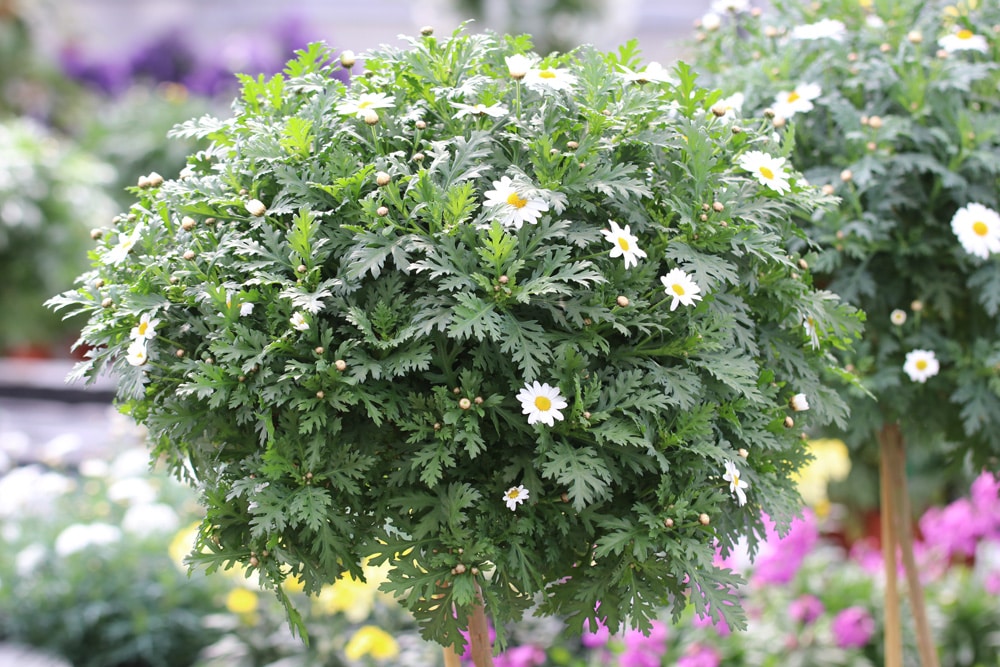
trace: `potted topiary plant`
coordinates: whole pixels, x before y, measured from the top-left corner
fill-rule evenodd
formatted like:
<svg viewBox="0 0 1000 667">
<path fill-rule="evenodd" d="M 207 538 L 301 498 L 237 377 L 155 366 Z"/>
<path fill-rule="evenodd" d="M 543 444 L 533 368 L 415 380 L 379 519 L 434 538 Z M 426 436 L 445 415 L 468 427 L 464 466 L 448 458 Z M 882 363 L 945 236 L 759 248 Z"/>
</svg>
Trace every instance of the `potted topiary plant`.
<svg viewBox="0 0 1000 667">
<path fill-rule="evenodd" d="M 309 592 L 347 572 L 361 577 L 361 563 L 392 563 L 387 584 L 434 642 L 461 648 L 467 627 L 476 665 L 491 664 L 485 612 L 504 643 L 503 626 L 537 601 L 542 614 L 562 614 L 578 632 L 585 623 L 644 628 L 665 603 L 678 615 L 691 600 L 698 612 L 742 626 L 736 575 L 714 565 L 715 550 L 760 531 L 762 508 L 784 528 L 800 505 L 790 477 L 803 461 L 802 426 L 844 420 L 843 403 L 826 382 L 839 374 L 829 350 L 850 343 L 860 328 L 858 313 L 820 289 L 785 249 L 796 217 L 830 201 L 775 155 L 772 140 L 709 112 L 719 94 L 698 87 L 688 68 L 640 67 L 634 43 L 610 55 L 589 48 L 541 59 L 525 37 L 455 34 L 440 40 L 429 29 L 402 49 L 384 48 L 365 57 L 365 73 L 346 86 L 332 75 L 355 62 L 314 43 L 272 79 L 246 77 L 232 118 L 192 120 L 174 133 L 211 139 L 176 179 L 142 175 L 133 206 L 106 229 L 77 288 L 50 300 L 54 307 L 90 318 L 81 339 L 93 348 L 74 376 L 117 375 L 121 408 L 148 427 L 154 451 L 200 489 L 207 513 L 193 562 L 216 568 L 242 567 L 283 598 L 282 581 L 298 578 Z"/>
<path fill-rule="evenodd" d="M 808 179 L 842 200 L 840 206 L 813 217 L 802 227 L 816 248 L 807 257 L 820 282 L 868 313 L 865 341 L 842 357 L 860 378 L 860 390 L 849 396 L 853 417 L 839 433 L 853 449 L 856 461 L 882 461 L 882 522 L 889 586 L 895 585 L 895 544 L 901 541 L 911 594 L 920 587 L 910 547 L 912 516 L 905 475 L 904 442 L 910 467 L 924 487 L 941 495 L 947 482 L 957 486 L 967 470 L 996 465 L 1000 447 L 1000 263 L 996 257 L 1000 247 L 1000 103 L 997 99 L 1000 9 L 995 3 L 869 2 L 774 3 L 774 12 L 733 13 L 703 21 L 697 63 L 709 80 L 738 95 L 747 116 L 767 117 Z M 936 661 L 924 626 L 921 653 L 925 666 Z M 740 40 L 727 38 L 737 29 Z"/>
</svg>

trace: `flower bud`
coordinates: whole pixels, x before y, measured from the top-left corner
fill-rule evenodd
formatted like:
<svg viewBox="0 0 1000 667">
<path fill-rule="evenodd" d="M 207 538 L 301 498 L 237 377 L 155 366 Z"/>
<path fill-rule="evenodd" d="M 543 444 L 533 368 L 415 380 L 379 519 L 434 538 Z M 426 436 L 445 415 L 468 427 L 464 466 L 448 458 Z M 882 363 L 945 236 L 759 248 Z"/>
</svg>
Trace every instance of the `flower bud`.
<svg viewBox="0 0 1000 667">
<path fill-rule="evenodd" d="M 346 362 L 341 359 L 337 359 L 334 363 L 335 368 L 340 372 L 344 372 L 346 370 L 347 366 Z"/>
<path fill-rule="evenodd" d="M 876 130 L 882 128 L 883 122 L 880 116 L 871 116 L 868 123 L 871 128 Z"/>
<path fill-rule="evenodd" d="M 616 298 L 617 305 L 624 308 L 628 306 L 630 302 L 628 298 L 623 295 L 621 295 Z"/>
<path fill-rule="evenodd" d="M 267 211 L 266 206 L 259 199 L 252 199 L 247 201 L 245 205 L 246 210 L 253 216 L 257 217 L 261 217 L 265 215 Z"/>
<path fill-rule="evenodd" d="M 186 354 L 185 350 L 181 349 L 177 349 L 175 352 L 175 356 L 178 358 L 183 358 Z"/>
<path fill-rule="evenodd" d="M 890 320 L 892 324 L 897 326 L 901 326 L 906 323 L 907 317 L 906 312 L 900 309 L 894 309 L 890 315 Z"/>
<path fill-rule="evenodd" d="M 380 206 L 376 211 L 377 215 L 381 217 L 385 217 L 389 214 L 389 210 L 388 208 L 384 206 Z"/>
<path fill-rule="evenodd" d="M 737 453 L 741 458 L 746 459 L 748 458 L 748 451 L 744 448 L 740 448 Z"/>
<path fill-rule="evenodd" d="M 720 202 L 717 201 L 712 204 L 712 209 L 716 212 L 721 212 L 724 210 L 725 206 Z"/>
<path fill-rule="evenodd" d="M 791 417 L 787 416 L 786 416 L 784 420 L 784 426 L 789 429 L 794 427 L 794 421 Z"/>
<path fill-rule="evenodd" d="M 183 259 L 188 260 L 193 260 L 195 258 L 196 254 L 194 251 L 189 249 L 183 253 Z"/>
<path fill-rule="evenodd" d="M 314 353 L 318 355 L 320 355 L 324 354 L 325 349 L 321 346 L 316 346 L 318 347 L 314 348 Z"/>
<path fill-rule="evenodd" d="M 481 396 L 476 396 L 473 401 L 476 405 L 480 405 L 483 404 L 484 400 Z"/>
<path fill-rule="evenodd" d="M 390 182 L 391 178 L 389 174 L 383 171 L 379 171 L 376 175 L 376 184 L 381 187 L 386 185 Z"/>
<path fill-rule="evenodd" d="M 195 227 L 196 221 L 192 218 L 188 216 L 183 217 L 181 222 L 181 226 L 185 231 L 189 231 Z"/>
<path fill-rule="evenodd" d="M 113 300 L 109 297 L 107 297 L 102 300 L 101 304 L 103 308 L 108 308 L 112 307 L 113 303 Z"/>
<path fill-rule="evenodd" d="M 414 123 L 417 130 L 425 130 L 427 126 L 426 122 L 422 120 L 419 120 Z"/>
<path fill-rule="evenodd" d="M 921 312 L 924 306 L 921 300 L 915 300 L 911 302 L 911 310 L 915 312 Z"/>
<path fill-rule="evenodd" d="M 917 30 L 913 30 L 907 33 L 907 38 L 910 42 L 914 44 L 918 44 L 922 43 L 923 39 L 922 33 Z"/>
<path fill-rule="evenodd" d="M 805 411 L 810 409 L 806 395 L 802 393 L 797 393 L 789 401 L 790 408 L 795 411 Z"/>
<path fill-rule="evenodd" d="M 341 65 L 345 68 L 349 69 L 353 67 L 356 62 L 356 57 L 354 52 L 350 50 L 346 50 L 341 53 L 340 58 Z"/>
<path fill-rule="evenodd" d="M 321 390 L 320 390 L 316 392 L 316 398 L 321 400 L 325 398 L 325 393 Z"/>
<path fill-rule="evenodd" d="M 103 230 L 94 228 L 96 229 L 91 229 L 90 236 L 93 240 L 98 240 L 103 237 Z"/>
<path fill-rule="evenodd" d="M 424 26 L 420 28 L 420 34 L 423 36 L 429 36 L 433 35 L 434 29 L 432 26 Z"/>
<path fill-rule="evenodd" d="M 463 410 L 467 410 L 471 408 L 472 402 L 466 397 L 464 397 L 459 400 L 459 407 Z"/>
<path fill-rule="evenodd" d="M 574 141 L 568 141 L 566 145 L 568 149 L 572 150 L 576 150 L 579 146 L 578 142 Z"/>
<path fill-rule="evenodd" d="M 840 178 L 844 183 L 850 182 L 853 178 L 853 174 L 851 170 L 845 168 L 840 174 Z"/>
<path fill-rule="evenodd" d="M 699 521 L 702 525 L 706 525 L 706 526 L 710 524 L 710 519 L 709 515 L 705 513 L 701 513 L 699 516 Z"/>
<path fill-rule="evenodd" d="M 669 517 L 665 519 L 663 523 L 666 528 L 672 528 L 674 525 L 674 521 L 673 519 Z"/>
<path fill-rule="evenodd" d="M 379 121 L 379 116 L 376 110 L 372 109 L 367 109 L 364 113 L 364 121 L 367 125 L 372 126 L 376 125 Z"/>
</svg>

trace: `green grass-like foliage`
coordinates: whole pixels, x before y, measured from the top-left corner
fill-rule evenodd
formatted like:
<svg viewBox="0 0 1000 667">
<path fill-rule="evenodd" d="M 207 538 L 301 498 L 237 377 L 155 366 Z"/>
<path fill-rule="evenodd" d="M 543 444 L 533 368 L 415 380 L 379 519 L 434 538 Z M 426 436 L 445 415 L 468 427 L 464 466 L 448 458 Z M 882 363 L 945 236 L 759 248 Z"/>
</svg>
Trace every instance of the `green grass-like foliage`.
<svg viewBox="0 0 1000 667">
<path fill-rule="evenodd" d="M 761 117 L 779 93 L 812 83 L 821 90 L 809 109 L 793 114 L 778 132 L 793 145 L 792 160 L 812 182 L 841 198 L 841 205 L 811 219 L 802 229 L 820 247 L 808 257 L 818 281 L 867 313 L 866 338 L 844 361 L 854 365 L 862 385 L 878 398 L 876 403 L 860 393 L 850 398 L 852 419 L 843 435 L 851 445 L 871 454 L 876 429 L 898 420 L 918 468 L 940 485 L 944 466 L 970 460 L 993 467 L 1000 450 L 1000 260 L 995 250 L 978 256 L 965 249 L 950 224 L 957 211 L 974 203 L 1000 211 L 1000 4 L 978 0 L 956 2 L 823 0 L 815 3 L 774 2 L 772 11 L 728 15 L 718 29 L 703 31 L 695 59 L 701 74 L 727 91 L 745 93 L 744 115 Z M 915 349 L 935 352 L 941 371 L 923 382 L 913 381 L 904 370 L 906 354 Z"/>
<path fill-rule="evenodd" d="M 733 164 L 742 151 L 771 145 L 770 139 L 706 113 L 719 94 L 699 88 L 687 67 L 678 65 L 673 82 L 629 82 L 619 66 L 639 67 L 634 44 L 608 55 L 586 48 L 542 61 L 577 80 L 567 91 L 548 89 L 511 78 L 504 57 L 529 52 L 528 39 L 457 33 L 445 40 L 429 35 L 371 54 L 349 88 L 329 76 L 337 64 L 326 47 L 314 43 L 272 79 L 246 77 L 232 118 L 192 120 L 176 133 L 210 138 L 212 147 L 191 157 L 181 178 L 134 189 L 137 200 L 96 245 L 94 270 L 52 304 L 90 317 L 81 339 L 94 348 L 77 375 L 117 374 L 122 408 L 148 427 L 158 454 L 199 487 L 208 511 L 195 561 L 213 568 L 243 567 L 277 590 L 287 577 L 300 578 L 310 592 L 347 570 L 360 576 L 362 558 L 394 563 L 387 588 L 414 614 L 428 638 L 460 645 L 477 582 L 498 630 L 538 600 L 543 614 L 563 614 L 578 633 L 585 617 L 645 627 L 664 603 L 679 615 L 687 603 L 742 626 L 735 575 L 712 565 L 717 540 L 727 550 L 739 536 L 759 530 L 761 508 L 785 524 L 798 505 L 790 474 L 804 461 L 800 425 L 844 419 L 844 405 L 827 385 L 832 347 L 848 344 L 859 328 L 858 314 L 821 290 L 785 251 L 797 217 L 826 201 L 793 173 L 790 192 L 778 197 Z M 534 380 L 557 387 L 568 404 L 554 425 L 529 424 L 515 395 Z M 525 199 L 548 205 L 535 223 L 503 226 L 504 207 L 485 206 L 486 193 L 506 175 Z M 699 285 L 704 299 L 673 310 L 659 278 L 678 267 Z M 601 233 L 612 222 L 629 227 L 647 256 L 628 270 Z M 158 322 L 141 358 L 129 360 L 130 332 L 145 314 Z M 337 107 L 382 92 L 392 104 L 366 120 Z M 725 460 L 735 460 L 750 488 L 742 507 L 722 479 Z M 784 425 L 793 393 L 806 393 L 814 406 L 794 429 Z M 460 113 L 454 103 L 504 106 L 501 116 Z M 504 503 L 505 491 L 520 484 L 531 493 L 513 512 Z"/>
</svg>

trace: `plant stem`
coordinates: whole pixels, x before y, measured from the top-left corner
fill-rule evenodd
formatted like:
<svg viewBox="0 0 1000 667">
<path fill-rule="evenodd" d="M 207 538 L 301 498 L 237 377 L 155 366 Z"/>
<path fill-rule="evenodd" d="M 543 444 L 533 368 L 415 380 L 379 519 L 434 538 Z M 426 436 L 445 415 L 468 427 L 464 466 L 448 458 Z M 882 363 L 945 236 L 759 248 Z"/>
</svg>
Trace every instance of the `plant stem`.
<svg viewBox="0 0 1000 667">
<path fill-rule="evenodd" d="M 886 580 L 884 603 L 884 667 L 902 667 L 902 633 L 897 582 L 895 519 L 896 514 L 893 507 L 891 456 L 887 442 L 890 436 L 889 431 L 895 424 L 885 424 L 878 435 L 880 449 L 881 485 L 880 522 L 882 549 Z"/>
<path fill-rule="evenodd" d="M 461 667 L 461 661 L 460 657 L 455 651 L 453 646 L 443 646 L 444 662 L 444 667 Z"/>
</svg>

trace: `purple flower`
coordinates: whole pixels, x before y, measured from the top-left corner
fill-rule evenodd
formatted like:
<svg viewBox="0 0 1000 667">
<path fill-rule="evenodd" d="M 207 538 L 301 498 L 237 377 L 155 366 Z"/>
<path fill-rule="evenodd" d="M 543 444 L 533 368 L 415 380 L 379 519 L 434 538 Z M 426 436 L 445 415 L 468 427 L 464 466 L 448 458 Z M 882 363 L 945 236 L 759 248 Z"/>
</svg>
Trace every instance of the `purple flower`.
<svg viewBox="0 0 1000 667">
<path fill-rule="evenodd" d="M 972 484 L 970 494 L 973 506 L 984 519 L 988 532 L 995 533 L 1000 533 L 1000 478 L 988 471 L 984 471 Z"/>
<path fill-rule="evenodd" d="M 719 667 L 721 660 L 721 655 L 713 648 L 709 646 L 700 644 L 693 644 L 676 663 L 676 667 Z"/>
<path fill-rule="evenodd" d="M 875 621 L 865 608 L 858 606 L 852 606 L 841 611 L 833 618 L 832 629 L 836 644 L 842 648 L 861 648 L 869 642 L 875 632 Z"/>
<path fill-rule="evenodd" d="M 791 602 L 788 608 L 788 614 L 795 621 L 804 625 L 809 625 L 822 615 L 825 609 L 823 604 L 816 596 L 809 594 L 805 594 Z"/>
<path fill-rule="evenodd" d="M 818 539 L 818 530 L 815 515 L 806 509 L 801 517 L 797 517 L 792 521 L 788 533 L 780 538 L 773 523 L 767 515 L 763 517 L 766 529 L 765 540 L 755 560 L 755 566 L 752 580 L 755 585 L 778 584 L 786 584 L 795 577 L 805 557 L 814 547 Z"/>
<path fill-rule="evenodd" d="M 713 621 L 709 612 L 704 615 L 696 615 L 692 620 L 692 626 L 698 628 L 713 627 L 716 634 L 720 637 L 727 637 L 731 632 L 727 622 L 724 618 L 720 617 L 718 621 Z M 706 612 L 711 611 L 707 607 Z"/>
<path fill-rule="evenodd" d="M 511 648 L 495 658 L 494 662 L 496 667 L 536 667 L 542 665 L 546 662 L 546 653 L 542 648 L 532 645 L 524 645 Z"/>
</svg>

